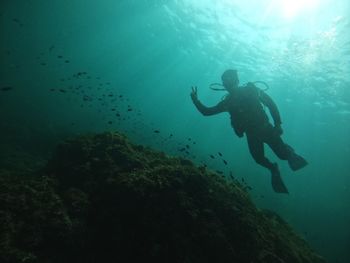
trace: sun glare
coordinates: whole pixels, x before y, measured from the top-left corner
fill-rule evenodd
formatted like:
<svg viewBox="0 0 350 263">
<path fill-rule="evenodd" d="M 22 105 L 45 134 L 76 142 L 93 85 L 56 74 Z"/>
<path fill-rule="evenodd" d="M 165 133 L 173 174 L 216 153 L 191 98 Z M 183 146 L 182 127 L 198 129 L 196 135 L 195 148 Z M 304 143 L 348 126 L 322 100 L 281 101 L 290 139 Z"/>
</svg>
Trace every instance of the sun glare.
<svg viewBox="0 0 350 263">
<path fill-rule="evenodd" d="M 302 12 L 309 11 L 311 11 L 317 7 L 319 3 L 319 0 L 282 0 L 281 3 L 282 10 L 284 17 L 289 19 L 293 18 Z"/>
</svg>

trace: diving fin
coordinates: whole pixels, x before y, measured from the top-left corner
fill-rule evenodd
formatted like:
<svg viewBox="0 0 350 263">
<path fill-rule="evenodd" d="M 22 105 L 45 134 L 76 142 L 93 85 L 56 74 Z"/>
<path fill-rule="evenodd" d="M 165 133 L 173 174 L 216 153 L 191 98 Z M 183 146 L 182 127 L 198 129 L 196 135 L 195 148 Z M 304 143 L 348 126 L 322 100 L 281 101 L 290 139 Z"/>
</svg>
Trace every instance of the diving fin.
<svg viewBox="0 0 350 263">
<path fill-rule="evenodd" d="M 277 163 L 272 164 L 274 165 L 273 169 L 271 169 L 271 182 L 273 190 L 277 193 L 284 193 L 288 194 L 289 193 L 287 188 L 284 183 L 280 175 L 279 169 Z"/>
<path fill-rule="evenodd" d="M 296 171 L 306 166 L 308 163 L 305 159 L 294 152 L 293 152 L 288 160 L 289 167 L 294 171 Z"/>
</svg>

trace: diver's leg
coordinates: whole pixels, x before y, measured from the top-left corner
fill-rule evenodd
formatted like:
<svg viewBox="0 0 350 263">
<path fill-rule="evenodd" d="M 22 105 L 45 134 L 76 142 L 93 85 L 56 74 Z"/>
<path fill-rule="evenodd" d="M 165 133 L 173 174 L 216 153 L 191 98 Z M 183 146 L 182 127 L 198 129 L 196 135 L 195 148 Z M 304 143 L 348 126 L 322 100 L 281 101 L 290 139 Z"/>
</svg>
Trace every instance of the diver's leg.
<svg viewBox="0 0 350 263">
<path fill-rule="evenodd" d="M 265 141 L 273 151 L 279 159 L 284 160 L 288 160 L 293 152 L 294 152 L 291 147 L 284 143 L 280 135 L 276 134 L 272 127 L 271 126 L 272 129 L 269 128 L 269 130 L 267 134 L 266 135 Z"/>
<path fill-rule="evenodd" d="M 283 141 L 280 135 L 276 134 L 272 128 L 267 134 L 265 141 L 270 147 L 277 156 L 282 160 L 288 160 L 288 163 L 291 169 L 294 171 L 298 170 L 304 167 L 308 164 L 306 160 L 302 157 L 295 153 L 292 147 L 285 143 Z"/>
<path fill-rule="evenodd" d="M 273 163 L 268 160 L 269 159 L 265 157 L 264 152 L 264 145 L 263 141 L 260 137 L 252 135 L 247 134 L 247 138 L 249 150 L 252 156 L 257 163 L 265 167 L 270 170 L 271 174 L 271 182 L 273 190 L 278 193 L 288 193 L 288 191 L 282 180 L 277 163 Z"/>
<path fill-rule="evenodd" d="M 254 160 L 260 165 L 270 170 L 273 169 L 274 169 L 274 164 L 267 159 L 264 154 L 264 146 L 263 142 L 258 136 L 246 134 L 249 150 Z"/>
</svg>

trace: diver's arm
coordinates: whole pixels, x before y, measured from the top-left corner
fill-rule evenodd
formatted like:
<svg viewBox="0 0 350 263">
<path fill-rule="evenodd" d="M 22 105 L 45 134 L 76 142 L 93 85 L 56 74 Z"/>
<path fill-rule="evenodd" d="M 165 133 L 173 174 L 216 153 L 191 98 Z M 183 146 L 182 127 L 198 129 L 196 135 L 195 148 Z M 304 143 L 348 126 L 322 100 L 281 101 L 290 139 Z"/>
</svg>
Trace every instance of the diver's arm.
<svg viewBox="0 0 350 263">
<path fill-rule="evenodd" d="M 197 94 L 197 88 L 195 85 L 193 88 L 192 86 L 191 98 L 194 104 L 200 113 L 201 112 L 204 116 L 208 116 L 220 113 L 225 111 L 224 102 L 224 101 L 219 102 L 216 106 L 211 107 L 207 107 L 202 104 L 199 100 Z"/>
<path fill-rule="evenodd" d="M 259 96 L 262 103 L 268 107 L 271 115 L 274 121 L 275 126 L 280 126 L 282 122 L 280 116 L 277 106 L 271 98 L 271 97 L 267 95 L 264 91 L 260 90 L 259 92 Z"/>
<path fill-rule="evenodd" d="M 200 113 L 201 113 L 205 116 L 208 116 L 217 114 L 225 111 L 223 106 L 223 102 L 220 102 L 216 105 L 212 107 L 207 107 L 200 102 L 198 98 L 192 98 L 192 100 L 194 104 Z"/>
</svg>

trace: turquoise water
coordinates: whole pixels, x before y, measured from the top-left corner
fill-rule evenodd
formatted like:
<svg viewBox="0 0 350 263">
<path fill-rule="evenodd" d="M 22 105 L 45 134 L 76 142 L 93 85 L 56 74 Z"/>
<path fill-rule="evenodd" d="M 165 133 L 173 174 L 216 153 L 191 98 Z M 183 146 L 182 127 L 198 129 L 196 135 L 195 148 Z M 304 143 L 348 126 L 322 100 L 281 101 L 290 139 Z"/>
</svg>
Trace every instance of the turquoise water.
<svg viewBox="0 0 350 263">
<path fill-rule="evenodd" d="M 122 130 L 136 142 L 152 146 L 170 154 L 187 156 L 199 164 L 206 163 L 211 169 L 221 171 L 227 176 L 229 172 L 252 188 L 251 195 L 258 207 L 272 209 L 282 215 L 311 245 L 315 250 L 332 262 L 350 262 L 350 157 L 350 3 L 344 0 L 283 1 L 193 0 L 155 0 L 101 1 L 81 0 L 1 1 L 0 18 L 1 37 L 0 46 L 0 114 L 1 156 L 7 156 L 20 151 L 48 158 L 55 144 L 65 137 L 80 133 Z M 308 167 L 293 173 L 285 162 L 278 161 L 282 175 L 290 191 L 290 195 L 280 195 L 272 191 L 268 172 L 254 162 L 248 151 L 246 139 L 234 136 L 227 113 L 204 118 L 194 107 L 189 96 L 192 86 L 198 86 L 198 97 L 205 105 L 212 106 L 219 101 L 225 93 L 209 90 L 209 83 L 220 82 L 221 73 L 228 68 L 238 69 L 241 84 L 257 80 L 266 81 L 270 87 L 267 92 L 278 105 L 282 118 L 284 133 L 283 138 L 310 162 Z M 277 157 L 266 147 L 267 156 L 276 162 Z"/>
</svg>

